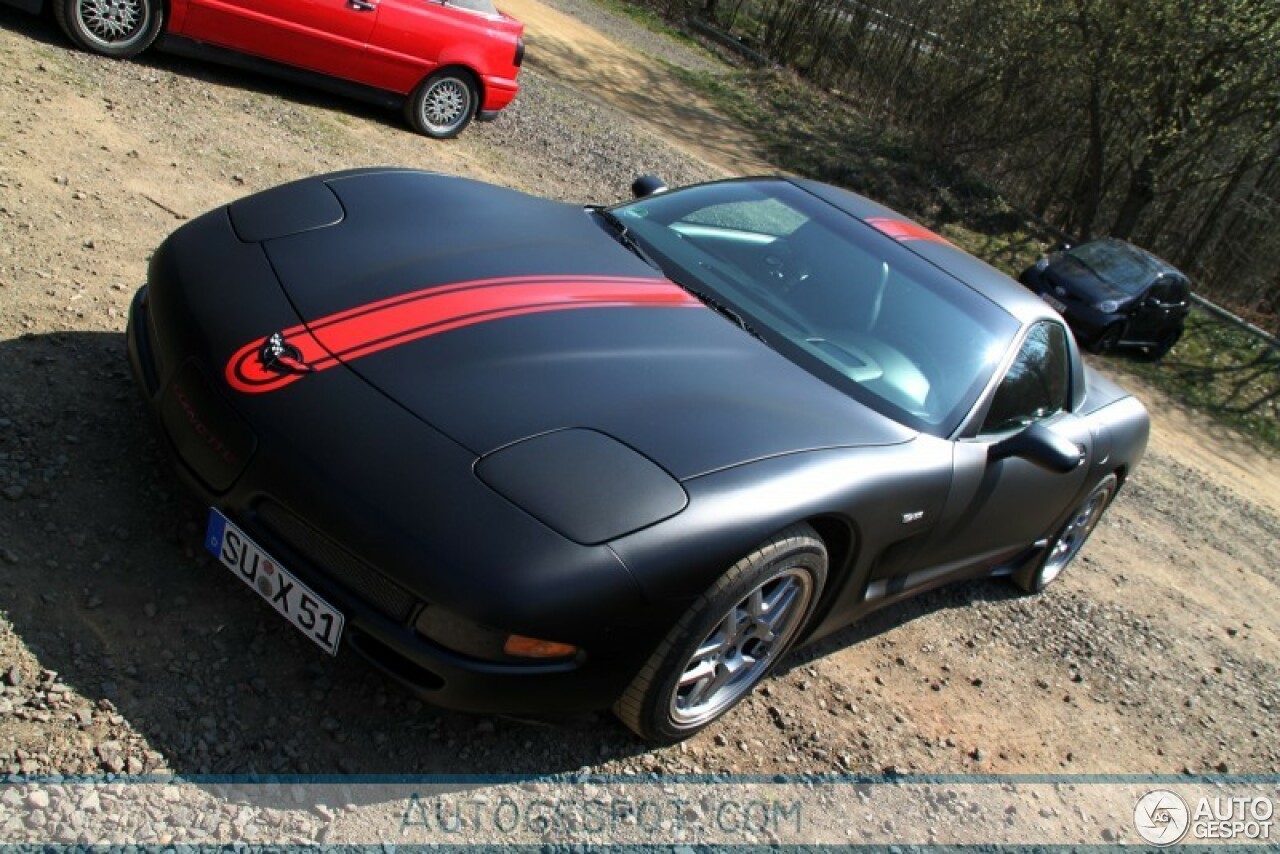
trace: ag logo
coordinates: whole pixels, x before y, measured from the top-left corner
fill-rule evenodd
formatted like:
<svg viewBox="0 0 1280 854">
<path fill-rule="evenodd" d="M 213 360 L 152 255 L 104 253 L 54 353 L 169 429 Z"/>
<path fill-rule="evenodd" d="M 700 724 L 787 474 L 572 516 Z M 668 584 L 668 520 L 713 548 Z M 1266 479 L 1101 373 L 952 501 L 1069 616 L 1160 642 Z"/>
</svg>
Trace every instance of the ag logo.
<svg viewBox="0 0 1280 854">
<path fill-rule="evenodd" d="M 1143 796 L 1138 802 L 1134 811 L 1135 826 L 1139 833 L 1147 842 L 1159 846 L 1167 846 L 1179 842 L 1186 833 L 1189 825 L 1189 810 L 1185 802 L 1176 794 L 1166 790 L 1154 790 Z"/>
</svg>

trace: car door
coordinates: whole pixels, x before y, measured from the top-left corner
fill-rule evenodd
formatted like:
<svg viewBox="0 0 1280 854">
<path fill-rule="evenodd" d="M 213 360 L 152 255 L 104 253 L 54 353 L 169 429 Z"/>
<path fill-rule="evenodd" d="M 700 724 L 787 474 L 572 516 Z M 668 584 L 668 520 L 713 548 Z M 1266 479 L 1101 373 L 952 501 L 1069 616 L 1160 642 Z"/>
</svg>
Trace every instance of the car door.
<svg viewBox="0 0 1280 854">
<path fill-rule="evenodd" d="M 486 18 L 468 9 L 460 9 L 451 3 L 438 0 L 381 0 L 380 16 L 376 30 L 372 35 L 368 60 L 371 74 L 379 80 L 385 88 L 408 91 L 440 64 L 447 48 L 454 47 L 464 55 L 486 41 Z M 482 67 L 474 58 L 460 64 Z"/>
<path fill-rule="evenodd" d="M 1137 304 L 1128 326 L 1125 338 L 1131 342 L 1158 343 L 1168 331 L 1179 326 L 1189 307 L 1186 286 L 1177 279 L 1162 276 L 1154 282 Z"/>
<path fill-rule="evenodd" d="M 362 80 L 366 61 L 366 46 L 376 23 L 380 0 L 191 0 L 181 31 L 184 36 L 308 70 L 354 80 Z"/>
<path fill-rule="evenodd" d="M 932 570 L 930 574 L 979 574 L 1011 560 L 1037 541 L 1050 535 L 1084 488 L 1094 441 L 1086 421 L 1071 412 L 1072 354 L 1065 327 L 1059 322 L 1047 320 L 1034 323 L 1027 331 L 1015 356 L 992 394 L 980 426 L 955 443 L 953 486 L 935 531 L 916 561 Z M 1067 473 L 1056 472 L 1024 456 L 1001 456 L 1001 443 L 1037 423 L 1082 449 L 1082 463 Z"/>
</svg>

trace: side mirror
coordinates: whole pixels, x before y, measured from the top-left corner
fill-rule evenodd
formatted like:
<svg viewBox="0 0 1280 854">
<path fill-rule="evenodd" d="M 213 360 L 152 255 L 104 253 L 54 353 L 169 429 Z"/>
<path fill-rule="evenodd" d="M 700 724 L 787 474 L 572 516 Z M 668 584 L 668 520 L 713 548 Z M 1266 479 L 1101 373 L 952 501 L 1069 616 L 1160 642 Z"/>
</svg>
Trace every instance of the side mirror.
<svg viewBox="0 0 1280 854">
<path fill-rule="evenodd" d="M 1072 471 L 1084 461 L 1085 455 L 1084 448 L 1059 435 L 1038 421 L 1013 435 L 991 446 L 988 458 L 990 462 L 1012 457 L 1025 459 L 1050 471 L 1064 474 Z"/>
<path fill-rule="evenodd" d="M 647 174 L 636 178 L 631 187 L 633 197 L 639 199 L 665 192 L 668 188 L 667 184 L 659 177 L 651 174 Z"/>
</svg>

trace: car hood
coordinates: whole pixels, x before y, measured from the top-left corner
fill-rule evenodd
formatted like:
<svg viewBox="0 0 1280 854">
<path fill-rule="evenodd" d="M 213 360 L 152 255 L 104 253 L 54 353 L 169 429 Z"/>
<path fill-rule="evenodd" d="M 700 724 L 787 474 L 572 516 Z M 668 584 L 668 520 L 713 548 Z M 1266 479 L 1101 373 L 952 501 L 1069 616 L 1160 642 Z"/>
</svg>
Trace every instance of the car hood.
<svg viewBox="0 0 1280 854">
<path fill-rule="evenodd" d="M 322 383 L 324 370 L 343 365 L 393 400 L 481 457 L 530 436 L 571 428 L 596 430 L 631 446 L 680 479 L 762 458 L 825 447 L 901 443 L 916 435 L 815 378 L 686 293 L 620 245 L 603 224 L 580 206 L 559 203 L 460 178 L 391 170 L 334 176 L 284 187 L 294 198 L 269 200 L 272 190 L 231 207 L 232 221 L 241 236 L 259 239 L 303 325 L 279 342 L 287 367 L 278 382 Z"/>
<path fill-rule="evenodd" d="M 1047 271 L 1047 278 L 1052 286 L 1065 288 L 1067 292 L 1086 302 L 1093 304 L 1109 300 L 1123 302 L 1130 299 L 1131 295 L 1120 288 L 1101 278 L 1091 269 L 1069 255 L 1059 254 L 1052 259 Z"/>
</svg>

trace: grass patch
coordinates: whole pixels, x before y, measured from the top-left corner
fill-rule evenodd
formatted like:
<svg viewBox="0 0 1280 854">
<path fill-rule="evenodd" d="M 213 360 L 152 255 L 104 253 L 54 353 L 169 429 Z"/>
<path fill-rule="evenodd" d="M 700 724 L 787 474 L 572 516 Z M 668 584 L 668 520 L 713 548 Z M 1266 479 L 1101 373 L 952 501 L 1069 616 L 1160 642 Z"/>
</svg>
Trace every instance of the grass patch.
<svg viewBox="0 0 1280 854">
<path fill-rule="evenodd" d="M 647 6 L 624 0 L 593 0 L 596 4 L 608 10 L 627 17 L 651 31 L 668 37 L 709 57 L 716 58 L 702 44 L 685 31 L 668 23 L 657 11 Z"/>
<path fill-rule="evenodd" d="M 1164 360 L 1154 365 L 1127 360 L 1123 366 L 1177 400 L 1212 415 L 1218 420 L 1235 428 L 1273 450 L 1280 450 L 1280 353 L 1258 337 L 1205 312 L 1197 310 L 1190 316 L 1184 336 Z"/>
</svg>

